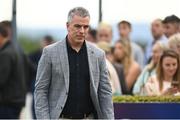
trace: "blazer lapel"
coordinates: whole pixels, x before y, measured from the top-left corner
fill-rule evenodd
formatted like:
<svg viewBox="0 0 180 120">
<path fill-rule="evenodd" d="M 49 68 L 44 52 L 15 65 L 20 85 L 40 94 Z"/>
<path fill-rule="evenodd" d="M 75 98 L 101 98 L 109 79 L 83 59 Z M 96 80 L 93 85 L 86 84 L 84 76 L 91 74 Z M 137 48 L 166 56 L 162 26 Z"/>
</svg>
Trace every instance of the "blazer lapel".
<svg viewBox="0 0 180 120">
<path fill-rule="evenodd" d="M 61 46 L 59 46 L 60 50 L 60 61 L 62 68 L 64 76 L 65 84 L 67 92 L 69 89 L 69 67 L 68 56 L 66 43 L 66 39 L 65 39 L 61 42 Z"/>
<path fill-rule="evenodd" d="M 95 85 L 94 80 L 95 79 L 93 73 L 94 72 L 96 68 L 97 60 L 95 56 L 95 53 L 91 46 L 90 46 L 88 42 L 86 42 L 87 49 L 88 59 L 89 67 L 90 77 L 90 81 L 93 86 L 95 86 L 94 83 Z"/>
</svg>

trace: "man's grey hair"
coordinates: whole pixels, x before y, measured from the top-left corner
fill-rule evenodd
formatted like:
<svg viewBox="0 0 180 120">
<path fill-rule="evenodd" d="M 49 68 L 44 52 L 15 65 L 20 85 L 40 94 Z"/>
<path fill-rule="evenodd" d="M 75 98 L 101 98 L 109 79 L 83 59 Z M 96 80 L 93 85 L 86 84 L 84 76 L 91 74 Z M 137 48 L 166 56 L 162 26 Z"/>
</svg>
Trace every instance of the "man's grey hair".
<svg viewBox="0 0 180 120">
<path fill-rule="evenodd" d="M 72 9 L 71 9 L 68 14 L 68 21 L 66 22 L 71 22 L 72 18 L 76 15 L 82 17 L 89 17 L 90 19 L 90 15 L 88 10 L 82 7 L 76 7 Z"/>
</svg>

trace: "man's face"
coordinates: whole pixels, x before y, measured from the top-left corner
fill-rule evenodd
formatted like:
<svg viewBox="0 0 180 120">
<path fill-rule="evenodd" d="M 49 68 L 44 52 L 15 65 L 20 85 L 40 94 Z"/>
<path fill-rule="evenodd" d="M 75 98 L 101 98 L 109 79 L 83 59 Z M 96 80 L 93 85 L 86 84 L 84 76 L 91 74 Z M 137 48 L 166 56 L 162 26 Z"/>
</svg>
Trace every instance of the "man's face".
<svg viewBox="0 0 180 120">
<path fill-rule="evenodd" d="M 79 43 L 83 43 L 85 39 L 85 37 L 88 33 L 89 25 L 90 18 L 88 17 L 81 17 L 76 15 L 74 16 L 73 17 L 71 21 L 67 23 L 68 36 L 72 41 L 73 42 L 78 44 Z"/>
<path fill-rule="evenodd" d="M 1 45 L 3 40 L 1 34 L 0 35 L 0 47 Z"/>
<path fill-rule="evenodd" d="M 120 24 L 118 30 L 119 28 L 119 33 L 122 38 L 128 38 L 131 31 L 131 28 L 126 24 Z"/>
<path fill-rule="evenodd" d="M 106 42 L 111 43 L 112 37 L 112 31 L 109 29 L 103 28 L 99 30 L 97 34 L 97 39 L 98 41 L 102 41 Z"/>
<path fill-rule="evenodd" d="M 174 23 L 166 23 L 164 24 L 164 28 L 165 32 L 164 30 L 166 37 L 170 38 L 169 37 L 177 33 L 178 29 L 176 28 L 178 28 L 176 24 Z"/>
<path fill-rule="evenodd" d="M 156 20 L 152 23 L 151 27 L 151 31 L 154 38 L 157 38 L 162 36 L 164 32 L 163 24 L 162 24 L 160 20 Z"/>
<path fill-rule="evenodd" d="M 91 42 L 96 43 L 96 38 L 95 38 L 90 34 L 88 33 L 86 37 L 86 40 Z"/>
<path fill-rule="evenodd" d="M 0 48 L 2 46 L 5 38 L 0 34 Z"/>
<path fill-rule="evenodd" d="M 51 43 L 46 40 L 47 39 L 45 39 L 41 40 L 41 44 L 40 42 L 41 48 L 43 48 L 53 43 L 54 42 Z"/>
</svg>

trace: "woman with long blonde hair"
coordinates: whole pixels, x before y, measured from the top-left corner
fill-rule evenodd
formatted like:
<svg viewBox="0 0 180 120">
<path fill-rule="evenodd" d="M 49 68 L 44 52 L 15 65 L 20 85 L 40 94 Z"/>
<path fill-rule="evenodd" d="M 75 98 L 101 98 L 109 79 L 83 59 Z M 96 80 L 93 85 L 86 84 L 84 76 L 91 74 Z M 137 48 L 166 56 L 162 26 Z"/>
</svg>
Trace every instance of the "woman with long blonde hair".
<svg viewBox="0 0 180 120">
<path fill-rule="evenodd" d="M 137 78 L 140 73 L 141 69 L 140 71 L 140 66 L 135 61 L 132 56 L 132 51 L 131 47 L 130 42 L 131 41 L 127 40 L 121 39 L 123 40 L 119 40 L 115 43 L 114 50 L 114 54 L 113 52 L 114 57 L 114 61 L 117 63 L 122 64 L 124 69 L 124 73 L 126 85 L 130 95 L 131 93 L 132 95 L 132 89 L 135 82 Z"/>
</svg>

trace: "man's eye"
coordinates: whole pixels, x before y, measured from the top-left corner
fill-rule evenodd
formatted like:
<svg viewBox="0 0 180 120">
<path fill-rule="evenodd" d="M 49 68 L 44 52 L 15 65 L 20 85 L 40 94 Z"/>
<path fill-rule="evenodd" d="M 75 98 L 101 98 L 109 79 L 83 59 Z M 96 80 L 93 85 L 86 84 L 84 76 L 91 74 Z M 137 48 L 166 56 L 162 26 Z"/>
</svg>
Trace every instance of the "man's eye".
<svg viewBox="0 0 180 120">
<path fill-rule="evenodd" d="M 87 26 L 84 26 L 84 29 L 88 29 L 89 28 L 88 24 Z"/>
<path fill-rule="evenodd" d="M 76 28 L 81 28 L 81 26 L 79 25 L 75 25 Z"/>
</svg>

